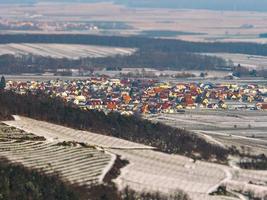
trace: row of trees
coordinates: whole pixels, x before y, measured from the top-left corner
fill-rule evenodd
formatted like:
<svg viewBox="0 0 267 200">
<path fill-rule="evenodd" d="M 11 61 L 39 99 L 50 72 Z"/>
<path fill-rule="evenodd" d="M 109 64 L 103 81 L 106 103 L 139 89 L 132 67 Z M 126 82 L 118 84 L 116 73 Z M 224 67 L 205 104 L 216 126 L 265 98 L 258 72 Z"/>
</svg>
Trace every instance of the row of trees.
<svg viewBox="0 0 267 200">
<path fill-rule="evenodd" d="M 137 116 L 123 116 L 118 113 L 110 113 L 106 115 L 102 112 L 94 111 L 85 111 L 64 102 L 60 99 L 51 98 L 42 94 L 32 95 L 33 94 L 21 95 L 10 92 L 3 92 L 0 96 L 0 110 L 6 110 L 7 109 L 10 114 L 17 114 L 62 125 L 78 129 L 87 130 L 102 134 L 124 139 L 135 142 L 156 147 L 159 150 L 163 152 L 170 153 L 180 154 L 196 158 L 208 160 L 211 159 L 216 159 L 221 162 L 225 162 L 228 155 L 228 150 L 216 145 L 208 143 L 205 139 L 201 138 L 195 134 L 189 132 L 185 130 L 175 128 L 159 123 L 153 123 L 147 120 L 142 119 Z"/>
<path fill-rule="evenodd" d="M 247 155 L 241 156 L 239 163 L 240 167 L 244 169 L 265 170 L 267 169 L 267 159 L 266 155 L 262 154 L 260 155 L 256 155 L 258 156 L 252 155 Z"/>
<path fill-rule="evenodd" d="M 81 58 L 77 60 L 62 58 L 42 57 L 44 56 L 28 55 L 17 56 L 11 55 L 4 55 L 0 56 L 0 73 L 8 74 L 31 73 L 43 73 L 47 71 L 57 72 L 57 69 L 82 69 L 86 71 L 90 71 L 96 68 L 100 69 L 106 67 L 116 69 L 118 66 L 123 67 L 131 68 L 140 67 L 144 67 L 162 69 L 174 69 L 178 70 L 189 69 L 204 70 L 215 69 L 220 69 L 220 67 L 228 66 L 229 64 L 221 58 L 189 53 L 169 53 L 165 52 L 148 50 L 144 51 L 140 50 L 133 55 L 127 56 L 120 56 L 101 58 Z"/>
</svg>

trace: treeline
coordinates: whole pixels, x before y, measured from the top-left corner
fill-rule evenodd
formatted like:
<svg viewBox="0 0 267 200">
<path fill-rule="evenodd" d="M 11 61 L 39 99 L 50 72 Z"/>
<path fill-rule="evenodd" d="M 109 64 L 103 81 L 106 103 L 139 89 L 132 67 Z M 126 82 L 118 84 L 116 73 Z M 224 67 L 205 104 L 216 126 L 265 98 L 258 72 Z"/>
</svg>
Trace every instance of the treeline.
<svg viewBox="0 0 267 200">
<path fill-rule="evenodd" d="M 207 42 L 194 42 L 184 41 L 172 39 L 158 39 L 142 37 L 134 36 L 127 37 L 121 36 L 102 36 L 96 35 L 74 34 L 2 34 L 0 38 L 0 44 L 15 43 L 51 43 L 74 44 L 80 44 L 112 46 L 126 47 L 139 48 L 143 50 L 163 51 L 167 53 L 188 52 L 209 52 L 216 53 L 214 52 L 236 53 L 240 53 L 266 56 L 267 54 L 266 47 L 267 49 L 267 44 L 248 43 L 244 43 L 222 42 L 224 43 L 216 42 L 209 43 Z"/>
<path fill-rule="evenodd" d="M 98 133 L 124 139 L 135 142 L 156 147 L 160 151 L 168 153 L 180 154 L 192 157 L 196 159 L 202 159 L 209 160 L 213 159 L 222 162 L 226 162 L 229 151 L 219 146 L 209 143 L 204 139 L 194 134 L 182 129 L 179 129 L 168 126 L 161 123 L 153 123 L 136 116 L 124 116 L 118 113 L 110 113 L 106 115 L 102 112 L 94 111 L 85 111 L 64 102 L 58 98 L 51 98 L 40 93 L 34 95 L 30 94 L 24 95 L 20 95 L 9 91 L 1 94 L 0 97 L 0 109 L 6 108 L 12 114 L 16 114 L 36 119 L 50 122 L 65 126 L 71 127 L 76 129 L 87 130 Z"/>
<path fill-rule="evenodd" d="M 259 155 L 251 155 L 243 156 L 240 158 L 239 165 L 241 168 L 246 169 L 262 170 L 266 170 L 267 168 L 267 157 L 263 154 Z"/>
<path fill-rule="evenodd" d="M 11 114 L 9 109 L 3 106 L 3 108 L 0 104 L 0 121 L 11 120 L 13 120 L 14 119 Z M 5 78 L 2 76 L 0 83 L 0 96 L 3 91 L 4 93 L 4 89 L 6 85 L 5 82 Z"/>
<path fill-rule="evenodd" d="M 9 109 L 1 106 L 0 104 L 1 109 L 0 107 L 0 121 L 13 120 L 14 119 L 10 113 Z"/>
<path fill-rule="evenodd" d="M 213 56 L 209 56 L 203 55 L 184 52 L 179 53 L 171 52 L 158 51 L 148 50 L 140 50 L 134 54 L 130 56 L 122 56 L 110 57 L 98 59 L 89 59 L 87 63 L 91 64 L 91 66 L 100 67 L 107 66 L 115 68 L 119 66 L 119 67 L 123 67 L 132 68 L 139 67 L 143 68 L 144 67 L 160 69 L 169 69 L 184 70 L 188 69 L 201 70 L 208 70 L 221 69 L 219 68 L 230 66 L 230 63 L 220 58 Z"/>
<path fill-rule="evenodd" d="M 79 68 L 84 65 L 81 65 L 81 60 L 71 60 L 66 58 L 60 59 L 50 57 L 46 57 L 29 55 L 25 55 L 17 57 L 18 56 L 10 55 L 1 55 L 0 58 L 0 73 L 5 74 L 10 74 L 31 73 L 43 73 L 49 69 L 55 70 L 64 68 L 65 69 L 75 68 Z"/>
<path fill-rule="evenodd" d="M 185 70 L 183 69 L 204 70 L 232 69 L 232 63 L 221 58 L 198 54 L 201 53 L 214 53 L 218 52 L 233 53 L 239 53 L 267 56 L 267 44 L 239 43 L 217 43 L 192 42 L 170 39 L 158 39 L 133 36 L 129 37 L 115 36 L 104 36 L 77 34 L 10 34 L 3 34 L 0 38 L 0 44 L 13 43 L 51 43 L 74 44 L 81 44 L 124 47 L 136 48 L 137 52 L 129 56 L 119 56 L 103 58 L 82 58 L 75 60 L 64 58 L 63 59 L 31 55 L 21 56 L 17 57 L 13 55 L 4 55 L 0 56 L 0 73 L 10 74 L 27 73 L 42 73 L 52 69 L 52 70 L 73 68 L 78 69 L 91 70 L 96 68 L 113 67 L 111 68 L 126 67 L 146 67 L 151 68 Z"/>
<path fill-rule="evenodd" d="M 148 51 L 142 52 L 140 51 L 130 56 L 119 56 L 103 58 L 83 58 L 76 60 L 64 58 L 57 58 L 47 57 L 28 55 L 18 57 L 13 55 L 4 55 L 0 56 L 0 73 L 5 74 L 35 73 L 43 73 L 48 71 L 52 72 L 57 73 L 57 69 L 81 69 L 88 71 L 95 69 L 99 69 L 107 67 L 111 68 L 124 67 L 131 68 L 140 67 L 145 68 L 143 67 L 162 69 L 190 69 L 207 70 L 217 68 L 224 67 L 228 65 L 224 60 L 216 57 L 195 54 L 185 53 L 180 53 L 180 54 Z"/>
<path fill-rule="evenodd" d="M 118 191 L 115 185 L 110 183 L 109 184 L 93 185 L 89 188 L 82 186 L 74 185 L 67 182 L 63 182 L 59 174 L 47 175 L 39 171 L 28 169 L 18 164 L 11 164 L 6 158 L 0 158 L 0 200 L 13 200 L 17 199 L 22 200 L 86 200 L 136 200 L 134 199 L 146 200 L 150 199 L 157 200 L 189 200 L 189 197 L 183 192 L 179 190 L 175 191 L 174 193 L 167 196 L 160 193 L 148 193 L 146 192 L 138 193 L 126 187 L 123 191 Z"/>
</svg>

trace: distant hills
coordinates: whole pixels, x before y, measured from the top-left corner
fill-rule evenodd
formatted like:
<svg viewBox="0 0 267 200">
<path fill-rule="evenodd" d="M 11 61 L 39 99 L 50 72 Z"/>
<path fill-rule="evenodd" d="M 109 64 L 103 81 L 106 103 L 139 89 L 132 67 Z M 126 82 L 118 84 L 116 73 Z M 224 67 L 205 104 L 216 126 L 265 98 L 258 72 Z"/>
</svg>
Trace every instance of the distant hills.
<svg viewBox="0 0 267 200">
<path fill-rule="evenodd" d="M 0 4 L 32 4 L 37 2 L 37 0 L 0 0 Z"/>
<path fill-rule="evenodd" d="M 222 10 L 235 10 L 240 11 L 244 10 L 253 11 L 267 11 L 267 0 L 114 0 L 118 3 L 127 4 L 128 6 L 137 7 L 163 7 L 168 8 L 197 9 L 201 9 Z"/>
<path fill-rule="evenodd" d="M 249 11 L 267 11 L 267 0 L 0 0 L 0 3 L 19 3 L 24 4 L 24 3 L 49 2 L 73 2 L 71 3 L 80 2 L 113 2 L 117 4 L 125 5 L 130 7 L 157 8 L 159 7 L 164 8 L 169 8 L 192 9 L 203 9 L 220 10 Z"/>
</svg>

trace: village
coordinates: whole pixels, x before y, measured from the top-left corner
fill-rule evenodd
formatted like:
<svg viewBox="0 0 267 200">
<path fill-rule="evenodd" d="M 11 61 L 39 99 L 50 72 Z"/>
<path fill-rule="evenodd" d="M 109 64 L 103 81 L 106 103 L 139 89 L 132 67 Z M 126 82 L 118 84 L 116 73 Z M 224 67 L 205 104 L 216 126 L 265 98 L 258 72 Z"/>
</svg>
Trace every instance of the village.
<svg viewBox="0 0 267 200">
<path fill-rule="evenodd" d="M 85 110 L 98 110 L 107 113 L 112 111 L 120 113 L 124 115 L 132 115 L 135 113 L 149 114 L 166 113 L 182 113 L 186 110 L 203 110 L 207 109 L 212 110 L 267 110 L 267 84 L 250 84 L 216 83 L 174 83 L 150 79 L 130 79 L 128 78 L 114 79 L 106 77 L 93 77 L 86 80 L 60 80 L 38 81 L 7 81 L 5 89 L 13 91 L 19 94 L 26 94 L 28 91 L 34 94 L 42 92 L 52 97 L 59 97 L 66 102 L 74 104 Z"/>
</svg>

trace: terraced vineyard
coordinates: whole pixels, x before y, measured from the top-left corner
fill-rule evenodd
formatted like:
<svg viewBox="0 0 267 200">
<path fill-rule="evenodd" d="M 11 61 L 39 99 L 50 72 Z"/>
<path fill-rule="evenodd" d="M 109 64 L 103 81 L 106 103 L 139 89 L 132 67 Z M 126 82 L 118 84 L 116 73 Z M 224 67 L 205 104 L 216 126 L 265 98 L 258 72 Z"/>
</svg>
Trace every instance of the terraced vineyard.
<svg viewBox="0 0 267 200">
<path fill-rule="evenodd" d="M 128 185 L 138 191 L 146 190 L 159 191 L 170 193 L 178 188 L 186 192 L 194 200 L 222 200 L 239 199 L 238 196 L 234 197 L 224 196 L 213 196 L 209 194 L 216 190 L 218 186 L 225 185 L 229 191 L 233 194 L 237 191 L 244 193 L 249 191 L 255 194 L 255 196 L 263 199 L 267 194 L 267 172 L 265 171 L 244 170 L 216 164 L 198 161 L 195 162 L 191 159 L 182 156 L 174 155 L 169 155 L 162 153 L 149 150 L 112 150 L 112 152 L 120 155 L 125 159 L 130 161 L 131 164 L 122 169 L 122 174 L 115 180 L 119 187 L 123 188 Z M 243 195 L 236 193 L 241 196 L 243 200 Z"/>
<path fill-rule="evenodd" d="M 75 142 L 69 143 L 62 143 L 47 141 L 44 137 L 35 135 L 4 124 L 0 124 L 0 157 L 4 157 L 14 163 L 19 163 L 25 166 L 25 167 L 42 171 L 48 174 L 57 174 L 62 177 L 62 179 L 74 184 L 87 185 L 96 184 L 102 182 L 105 175 L 112 166 L 116 156 L 108 154 L 93 147 L 81 145 Z"/>
<path fill-rule="evenodd" d="M 18 116 L 14 116 L 16 120 L 12 121 L 5 122 L 6 124 L 34 133 L 44 137 L 49 141 L 55 142 L 56 141 L 60 142 L 65 141 L 72 141 L 74 140 L 78 142 L 85 142 L 102 148 L 111 149 L 109 148 L 118 149 L 154 149 L 153 147 L 140 144 L 112 137 L 85 131 L 76 130 L 62 126 L 53 124 L 47 122 L 39 121 L 24 117 Z"/>
<path fill-rule="evenodd" d="M 261 198 L 267 194 L 267 171 L 242 170 L 235 166 L 227 166 L 211 163 L 199 161 L 194 162 L 193 160 L 183 156 L 166 154 L 161 152 L 153 151 L 152 147 L 139 144 L 111 137 L 101 135 L 85 131 L 81 131 L 45 122 L 39 121 L 24 117 L 15 116 L 16 121 L 7 121 L 5 123 L 23 130 L 34 133 L 39 136 L 45 138 L 52 143 L 67 141 L 72 141 L 83 142 L 91 145 L 95 145 L 107 150 L 112 154 L 121 156 L 121 158 L 129 161 L 129 165 L 122 168 L 120 176 L 114 180 L 119 189 L 123 189 L 126 185 L 138 191 L 146 190 L 150 191 L 171 192 L 177 189 L 183 190 L 194 200 L 222 200 L 241 199 L 237 197 L 214 196 L 208 194 L 216 190 L 219 185 L 227 185 L 227 190 L 233 191 L 239 191 L 243 193 L 250 191 L 254 192 L 257 196 Z M 243 195 L 236 193 L 243 199 Z M 52 148 L 56 148 L 54 145 Z"/>
<path fill-rule="evenodd" d="M 128 185 L 138 191 L 147 190 L 160 191 L 166 193 L 171 193 L 177 189 L 181 189 L 190 195 L 192 199 L 198 199 L 200 194 L 203 197 L 200 199 L 216 199 L 216 197 L 209 196 L 208 193 L 215 189 L 214 186 L 227 179 L 224 169 L 212 164 L 201 162 L 194 163 L 193 160 L 182 156 L 174 155 L 170 155 L 149 150 L 113 150 L 112 152 L 120 154 L 124 158 L 130 161 L 131 165 L 127 166 L 122 169 L 122 174 L 116 181 L 118 185 L 122 188 Z"/>
</svg>

